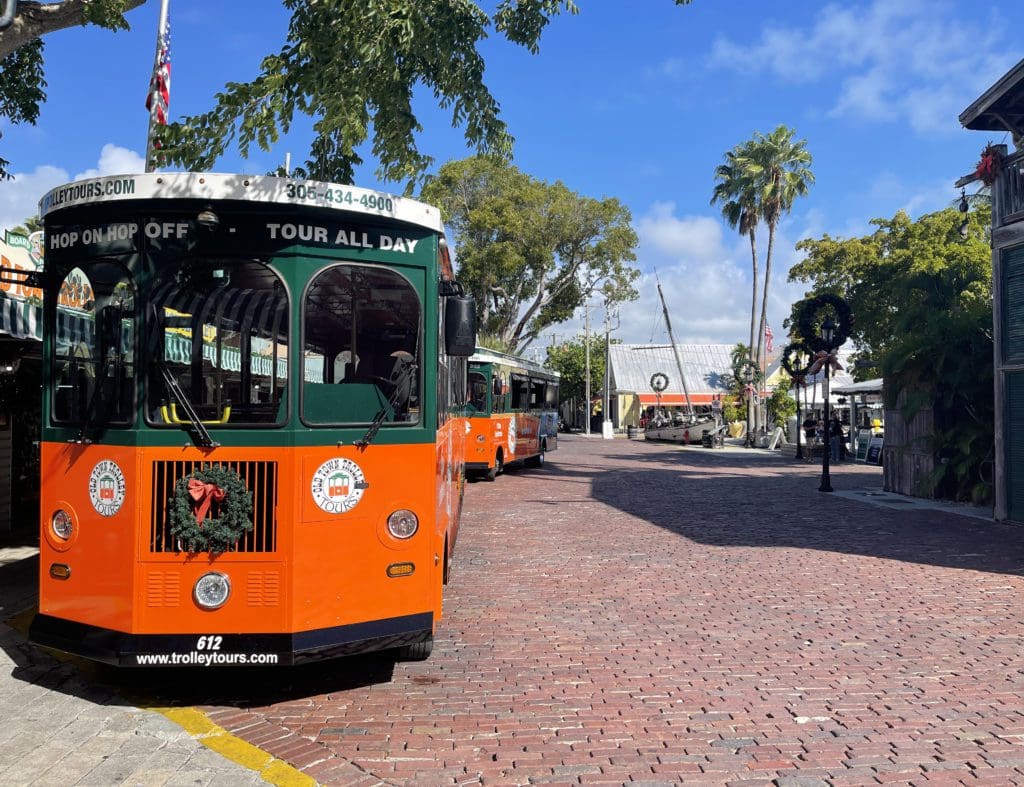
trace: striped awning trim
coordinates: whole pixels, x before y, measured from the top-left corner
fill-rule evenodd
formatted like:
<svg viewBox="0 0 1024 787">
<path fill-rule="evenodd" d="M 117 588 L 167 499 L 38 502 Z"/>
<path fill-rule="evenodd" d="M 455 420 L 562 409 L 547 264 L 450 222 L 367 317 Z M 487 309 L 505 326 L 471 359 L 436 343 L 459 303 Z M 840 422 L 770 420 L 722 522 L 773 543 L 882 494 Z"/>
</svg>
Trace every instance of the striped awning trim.
<svg viewBox="0 0 1024 787">
<path fill-rule="evenodd" d="M 42 316 L 40 307 L 27 301 L 1 296 L 0 301 L 0 331 L 14 338 L 42 340 Z"/>
</svg>

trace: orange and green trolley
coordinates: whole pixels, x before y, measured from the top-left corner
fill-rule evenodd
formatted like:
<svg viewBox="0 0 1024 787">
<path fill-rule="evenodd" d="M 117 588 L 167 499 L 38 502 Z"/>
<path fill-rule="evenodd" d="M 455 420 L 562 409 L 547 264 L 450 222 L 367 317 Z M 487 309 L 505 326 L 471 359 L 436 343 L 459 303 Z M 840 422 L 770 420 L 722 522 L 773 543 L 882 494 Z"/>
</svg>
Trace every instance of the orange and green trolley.
<svg viewBox="0 0 1024 787">
<path fill-rule="evenodd" d="M 464 483 L 468 359 L 475 347 L 474 307 L 454 279 L 437 209 L 416 201 L 355 187 L 268 177 L 175 172 L 83 180 L 53 189 L 39 203 L 45 225 L 46 269 L 35 277 L 45 294 L 39 611 L 30 627 L 32 642 L 123 666 L 290 664 L 372 650 L 399 648 L 411 659 L 429 655 L 458 529 Z"/>
<path fill-rule="evenodd" d="M 509 464 L 518 463 L 528 467 L 542 467 L 547 453 L 557 449 L 558 401 L 559 373 L 524 358 L 484 348 L 478 348 L 469 360 L 469 436 L 466 442 L 466 472 L 493 481 Z"/>
</svg>

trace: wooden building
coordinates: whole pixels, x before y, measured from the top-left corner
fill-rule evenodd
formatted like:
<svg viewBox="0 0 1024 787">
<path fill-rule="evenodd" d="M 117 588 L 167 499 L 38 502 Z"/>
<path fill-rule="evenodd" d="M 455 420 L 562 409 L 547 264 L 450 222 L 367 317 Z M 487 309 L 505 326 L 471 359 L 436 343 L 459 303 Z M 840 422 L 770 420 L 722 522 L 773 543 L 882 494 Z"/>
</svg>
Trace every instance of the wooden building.
<svg viewBox="0 0 1024 787">
<path fill-rule="evenodd" d="M 968 129 L 1011 134 L 1014 150 L 1006 145 L 996 146 L 994 179 L 991 185 L 992 213 L 993 317 L 995 417 L 994 490 L 994 518 L 1024 523 L 1024 60 L 1021 61 L 960 114 L 960 122 Z M 964 185 L 978 178 L 973 174 L 962 179 L 957 185 Z"/>
</svg>

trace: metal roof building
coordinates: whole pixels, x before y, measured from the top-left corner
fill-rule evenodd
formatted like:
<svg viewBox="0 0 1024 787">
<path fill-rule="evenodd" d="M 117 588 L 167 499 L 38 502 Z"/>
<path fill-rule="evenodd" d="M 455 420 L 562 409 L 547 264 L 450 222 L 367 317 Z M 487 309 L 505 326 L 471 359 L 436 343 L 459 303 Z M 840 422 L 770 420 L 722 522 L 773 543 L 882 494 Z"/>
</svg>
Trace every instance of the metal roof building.
<svg viewBox="0 0 1024 787">
<path fill-rule="evenodd" d="M 611 344 L 610 349 L 611 387 L 614 394 L 635 394 L 642 406 L 657 404 L 658 398 L 651 386 L 651 377 L 657 373 L 664 374 L 669 380 L 666 390 L 661 393 L 660 400 L 663 406 L 685 406 L 684 394 L 672 346 L 668 344 Z M 692 404 L 710 404 L 714 396 L 728 393 L 731 385 L 732 367 L 731 355 L 734 345 L 726 344 L 677 344 L 686 385 Z"/>
</svg>

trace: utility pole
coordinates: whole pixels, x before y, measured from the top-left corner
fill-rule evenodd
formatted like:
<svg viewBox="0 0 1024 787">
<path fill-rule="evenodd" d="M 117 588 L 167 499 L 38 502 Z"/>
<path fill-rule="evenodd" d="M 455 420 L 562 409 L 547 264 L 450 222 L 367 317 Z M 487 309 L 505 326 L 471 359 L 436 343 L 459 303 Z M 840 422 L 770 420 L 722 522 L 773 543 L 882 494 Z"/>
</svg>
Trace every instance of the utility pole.
<svg viewBox="0 0 1024 787">
<path fill-rule="evenodd" d="M 590 400 L 591 396 L 590 375 L 590 341 L 589 304 L 585 302 L 584 306 L 585 314 L 585 420 L 584 428 L 586 437 L 590 437 Z"/>
<path fill-rule="evenodd" d="M 614 439 L 614 434 L 613 425 L 610 416 L 610 335 L 612 328 L 610 322 L 611 310 L 606 302 L 605 319 L 605 332 L 606 344 L 604 390 L 604 395 L 602 433 L 603 439 Z M 619 328 L 618 324 L 614 327 Z"/>
</svg>

